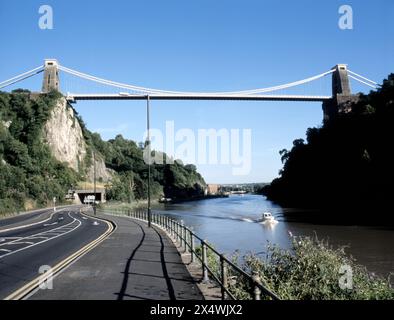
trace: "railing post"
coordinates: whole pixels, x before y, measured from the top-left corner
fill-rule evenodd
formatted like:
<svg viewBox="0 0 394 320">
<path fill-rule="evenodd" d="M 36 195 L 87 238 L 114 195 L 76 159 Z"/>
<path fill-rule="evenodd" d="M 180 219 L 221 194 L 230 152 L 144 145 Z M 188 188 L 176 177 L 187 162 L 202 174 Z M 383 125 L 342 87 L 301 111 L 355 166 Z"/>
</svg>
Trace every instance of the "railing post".
<svg viewBox="0 0 394 320">
<path fill-rule="evenodd" d="M 205 241 L 206 240 L 202 240 L 201 242 L 202 252 L 202 260 L 203 278 L 203 282 L 207 282 L 209 281 L 207 265 L 207 249 Z"/>
<path fill-rule="evenodd" d="M 252 273 L 253 285 L 253 296 L 254 300 L 261 300 L 261 290 L 257 284 L 261 284 L 260 278 L 258 273 L 257 271 L 253 271 Z"/>
<path fill-rule="evenodd" d="M 190 229 L 190 238 L 191 254 L 191 263 L 195 262 L 195 248 L 194 237 L 192 232 Z"/>
<path fill-rule="evenodd" d="M 227 298 L 227 294 L 225 289 L 229 288 L 228 287 L 227 267 L 227 265 L 225 259 L 223 255 L 220 255 L 221 274 L 222 282 L 221 292 L 222 294 L 222 300 L 226 300 Z"/>
<path fill-rule="evenodd" d="M 180 246 L 182 249 L 183 243 L 183 220 L 181 220 L 179 227 L 179 238 Z"/>
<path fill-rule="evenodd" d="M 175 239 L 177 241 L 179 240 L 178 229 L 179 228 L 178 225 L 178 221 L 175 221 L 174 223 Z"/>
<path fill-rule="evenodd" d="M 186 226 L 184 225 L 183 229 L 184 227 L 184 252 L 187 253 L 188 251 L 188 234 Z"/>
<path fill-rule="evenodd" d="M 182 247 L 184 248 L 185 239 L 184 236 L 184 222 L 185 221 L 181 220 L 181 224 L 180 233 L 181 237 L 180 238 L 180 243 L 182 249 Z"/>
</svg>

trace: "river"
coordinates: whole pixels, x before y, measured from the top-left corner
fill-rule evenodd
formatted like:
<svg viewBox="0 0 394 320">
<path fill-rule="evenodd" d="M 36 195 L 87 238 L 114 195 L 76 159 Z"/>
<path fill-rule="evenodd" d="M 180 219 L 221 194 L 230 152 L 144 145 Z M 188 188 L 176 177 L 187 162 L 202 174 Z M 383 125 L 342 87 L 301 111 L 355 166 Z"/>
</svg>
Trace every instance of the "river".
<svg viewBox="0 0 394 320">
<path fill-rule="evenodd" d="M 267 200 L 263 196 L 248 194 L 244 195 L 231 195 L 230 197 L 163 205 L 155 211 L 184 221 L 186 225 L 192 227 L 196 234 L 212 243 L 222 253 L 233 253 L 236 249 L 243 253 L 251 252 L 263 254 L 268 241 L 284 248 L 290 248 L 289 230 L 293 235 L 304 235 L 312 236 L 317 235 L 319 239 L 328 239 L 333 246 L 349 246 L 344 250 L 356 259 L 359 264 L 366 266 L 369 271 L 387 277 L 394 269 L 394 230 L 389 228 L 357 226 L 346 226 L 340 225 L 340 217 L 338 216 L 338 225 L 325 225 L 287 221 L 282 208 Z M 270 211 L 279 222 L 274 226 L 270 227 L 257 222 L 264 211 Z"/>
</svg>

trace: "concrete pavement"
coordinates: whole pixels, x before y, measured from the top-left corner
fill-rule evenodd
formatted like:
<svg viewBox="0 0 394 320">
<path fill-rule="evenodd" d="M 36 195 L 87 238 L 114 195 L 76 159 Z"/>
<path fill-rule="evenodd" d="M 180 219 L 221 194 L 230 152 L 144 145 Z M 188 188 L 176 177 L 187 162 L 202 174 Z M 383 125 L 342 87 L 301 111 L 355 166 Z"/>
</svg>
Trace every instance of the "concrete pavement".
<svg viewBox="0 0 394 320">
<path fill-rule="evenodd" d="M 116 223 L 117 229 L 104 241 L 97 247 L 85 255 L 58 275 L 53 281 L 53 290 L 37 290 L 29 299 L 57 300 L 66 299 L 76 299 L 80 300 L 89 299 L 118 300 L 140 299 L 159 300 L 201 300 L 203 297 L 196 284 L 186 269 L 176 248 L 173 243 L 162 230 L 155 228 L 148 228 L 146 223 L 125 217 L 98 215 L 99 217 L 111 220 Z"/>
</svg>

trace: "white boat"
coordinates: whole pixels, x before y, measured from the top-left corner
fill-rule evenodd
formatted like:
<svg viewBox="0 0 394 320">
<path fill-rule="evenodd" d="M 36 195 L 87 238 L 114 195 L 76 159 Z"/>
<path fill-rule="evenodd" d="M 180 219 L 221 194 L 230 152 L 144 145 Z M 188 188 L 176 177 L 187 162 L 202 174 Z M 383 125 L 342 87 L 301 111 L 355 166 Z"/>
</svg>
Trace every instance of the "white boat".
<svg viewBox="0 0 394 320">
<path fill-rule="evenodd" d="M 279 221 L 275 220 L 275 219 L 270 212 L 264 212 L 262 215 L 261 222 L 264 223 L 276 223 Z"/>
</svg>

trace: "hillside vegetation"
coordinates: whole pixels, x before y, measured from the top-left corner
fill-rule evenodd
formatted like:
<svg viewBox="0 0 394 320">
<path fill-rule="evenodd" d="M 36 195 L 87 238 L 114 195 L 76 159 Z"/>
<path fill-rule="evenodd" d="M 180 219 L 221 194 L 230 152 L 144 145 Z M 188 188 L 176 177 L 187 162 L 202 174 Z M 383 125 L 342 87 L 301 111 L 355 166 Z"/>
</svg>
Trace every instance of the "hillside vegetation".
<svg viewBox="0 0 394 320">
<path fill-rule="evenodd" d="M 279 178 L 273 180 L 271 184 L 262 188 L 261 192 L 270 199 L 286 207 L 293 207 L 319 209 L 323 211 L 322 215 L 341 222 L 346 220 L 350 222 L 361 221 L 368 223 L 380 223 L 384 221 L 393 221 L 391 198 L 394 188 L 394 158 L 393 154 L 394 120 L 394 76 L 392 73 L 378 90 L 367 95 L 361 95 L 359 102 L 354 104 L 350 112 L 339 114 L 319 128 L 309 128 L 307 132 L 307 141 L 300 139 L 295 140 L 291 150 L 284 150 L 280 152 L 284 165 Z"/>
<path fill-rule="evenodd" d="M 48 146 L 42 143 L 42 129 L 56 103 L 56 100 L 60 97 L 58 93 L 54 92 L 31 99 L 27 91 L 18 90 L 12 93 L 0 93 L 0 212 L 10 212 L 27 209 L 37 206 L 43 206 L 52 201 L 54 196 L 61 200 L 69 189 L 79 178 L 78 174 L 54 158 Z"/>
<path fill-rule="evenodd" d="M 17 90 L 10 93 L 0 92 L 0 213 L 12 212 L 44 206 L 52 202 L 53 197 L 57 197 L 58 202 L 62 202 L 68 190 L 76 187 L 78 183 L 86 178 L 86 172 L 91 165 L 93 152 L 104 160 L 106 167 L 112 169 L 113 174 L 112 181 L 106 184 L 108 200 L 130 201 L 147 198 L 147 186 L 148 168 L 143 159 L 143 147 L 132 140 L 128 140 L 119 135 L 108 141 L 103 141 L 99 134 L 90 132 L 79 115 L 75 116 L 81 127 L 87 150 L 84 166 L 77 172 L 70 168 L 67 163 L 61 163 L 54 158 L 53 153 L 42 137 L 45 129 L 45 124 L 48 120 L 58 100 L 62 98 L 61 93 L 53 92 L 43 95 L 30 95 L 30 91 L 22 90 Z M 156 198 L 163 196 L 175 199 L 186 199 L 202 195 L 206 185 L 204 179 L 197 171 L 195 165 L 184 165 L 178 160 L 173 164 L 151 165 L 151 195 Z"/>
</svg>

